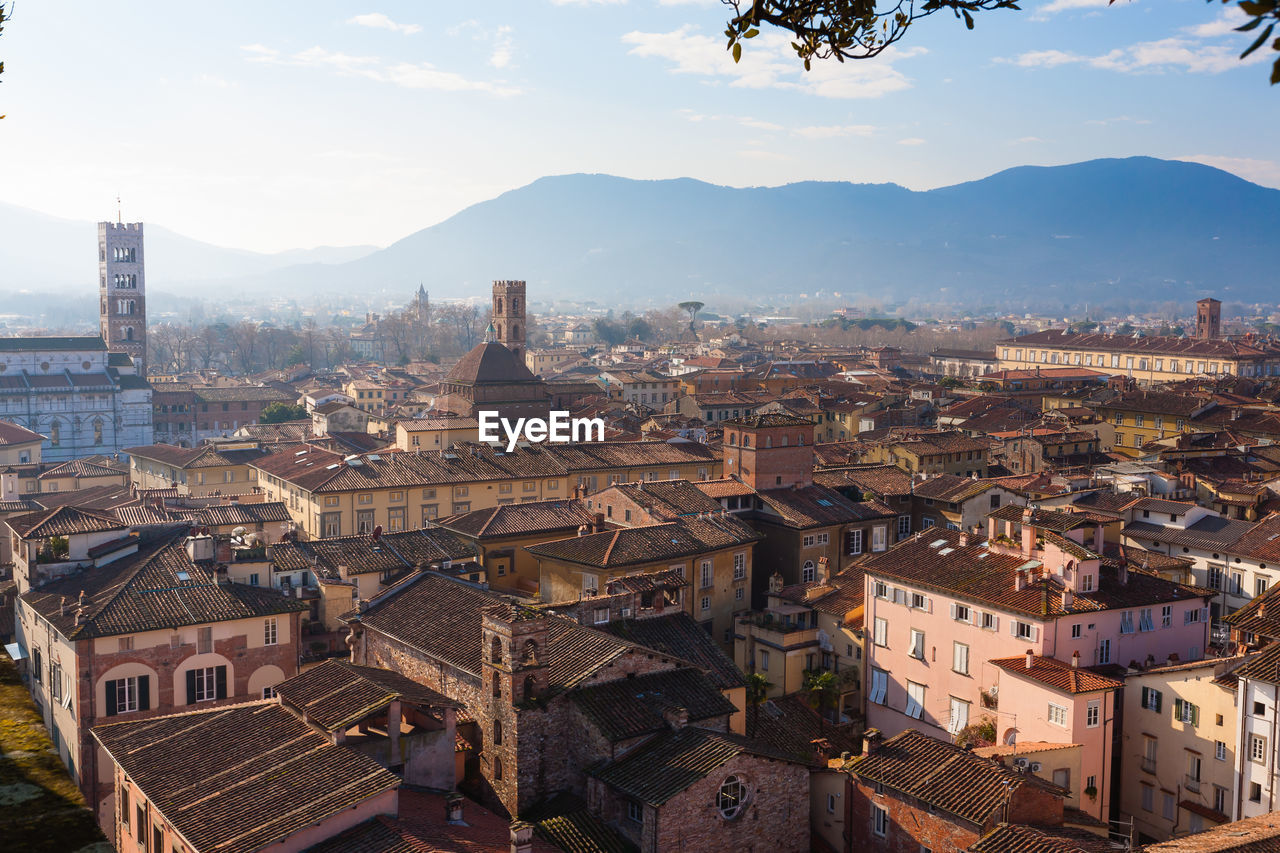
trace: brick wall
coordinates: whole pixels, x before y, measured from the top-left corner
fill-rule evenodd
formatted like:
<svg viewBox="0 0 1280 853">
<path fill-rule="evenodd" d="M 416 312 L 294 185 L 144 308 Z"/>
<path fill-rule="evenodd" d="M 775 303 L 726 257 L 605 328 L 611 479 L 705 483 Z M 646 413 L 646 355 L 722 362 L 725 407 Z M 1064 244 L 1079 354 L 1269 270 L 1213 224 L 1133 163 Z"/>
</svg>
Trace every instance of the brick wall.
<svg viewBox="0 0 1280 853">
<path fill-rule="evenodd" d="M 931 813 L 917 799 L 900 797 L 887 790 L 882 794 L 876 794 L 873 786 L 860 783 L 855 777 L 851 782 L 846 801 L 846 830 L 852 841 L 851 850 L 885 851 L 889 853 L 919 853 L 922 845 L 936 853 L 963 853 L 979 839 L 981 828 L 942 813 Z M 873 804 L 888 810 L 888 829 L 884 838 L 877 837 L 873 831 Z"/>
</svg>

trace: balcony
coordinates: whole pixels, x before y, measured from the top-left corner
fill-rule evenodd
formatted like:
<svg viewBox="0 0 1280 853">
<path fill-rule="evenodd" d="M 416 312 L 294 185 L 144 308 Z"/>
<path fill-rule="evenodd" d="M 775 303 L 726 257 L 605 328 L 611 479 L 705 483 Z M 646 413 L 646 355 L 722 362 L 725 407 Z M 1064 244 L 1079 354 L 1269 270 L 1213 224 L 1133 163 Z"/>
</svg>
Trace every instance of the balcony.
<svg viewBox="0 0 1280 853">
<path fill-rule="evenodd" d="M 1191 777 L 1189 775 L 1185 777 L 1184 788 L 1189 791 L 1198 793 L 1201 789 L 1201 783 L 1200 779 Z"/>
<path fill-rule="evenodd" d="M 1141 761 L 1141 768 L 1143 772 L 1154 774 L 1156 771 L 1156 759 L 1144 757 Z"/>
</svg>

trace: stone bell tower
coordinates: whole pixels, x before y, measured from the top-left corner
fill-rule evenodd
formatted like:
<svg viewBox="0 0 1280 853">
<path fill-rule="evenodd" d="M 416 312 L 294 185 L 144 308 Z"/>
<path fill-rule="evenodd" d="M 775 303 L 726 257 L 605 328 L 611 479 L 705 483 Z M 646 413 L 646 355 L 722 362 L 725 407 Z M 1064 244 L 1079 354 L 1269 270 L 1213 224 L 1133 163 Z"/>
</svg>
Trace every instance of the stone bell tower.
<svg viewBox="0 0 1280 853">
<path fill-rule="evenodd" d="M 546 723 L 546 712 L 539 700 L 546 697 L 549 683 L 547 662 L 548 618 L 544 613 L 516 605 L 501 603 L 482 607 L 482 670 L 481 701 L 475 715 L 482 732 L 481 773 L 492 792 L 490 804 L 514 817 L 548 794 L 540 784 L 542 756 L 540 750 Z"/>
<path fill-rule="evenodd" d="M 496 334 L 496 340 L 512 351 L 521 363 L 525 362 L 526 348 L 526 281 L 501 280 L 493 282 L 493 301 L 492 320 Z"/>
<path fill-rule="evenodd" d="M 146 376 L 146 316 L 143 223 L 98 222 L 100 293 L 100 330 L 109 352 L 126 354 L 136 363 L 138 375 Z"/>
</svg>

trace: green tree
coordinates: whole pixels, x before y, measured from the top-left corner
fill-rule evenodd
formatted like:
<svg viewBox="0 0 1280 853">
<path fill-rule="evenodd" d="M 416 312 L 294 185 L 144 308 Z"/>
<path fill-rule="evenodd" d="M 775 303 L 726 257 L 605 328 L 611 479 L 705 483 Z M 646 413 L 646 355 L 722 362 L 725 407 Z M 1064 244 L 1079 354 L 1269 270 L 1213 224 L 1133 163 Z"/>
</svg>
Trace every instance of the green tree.
<svg viewBox="0 0 1280 853">
<path fill-rule="evenodd" d="M 768 692 L 772 685 L 763 673 L 754 672 L 746 675 L 746 700 L 748 707 L 748 735 L 754 739 L 756 735 L 760 707 L 767 701 Z"/>
<path fill-rule="evenodd" d="M 727 45 L 736 62 L 741 58 L 744 42 L 757 36 L 762 25 L 774 26 L 790 34 L 792 47 L 807 71 L 813 59 L 864 59 L 874 57 L 902 38 L 914 22 L 939 12 L 947 12 L 973 30 L 975 13 L 999 9 L 1019 10 L 1018 0 L 722 0 L 734 10 L 725 30 Z M 1251 33 L 1260 31 L 1255 40 L 1241 55 L 1242 59 L 1262 47 L 1271 36 L 1280 18 L 1280 0 L 1221 0 L 1224 4 L 1234 2 L 1250 18 L 1238 31 Z M 1272 65 L 1270 83 L 1280 83 L 1280 57 Z M 1270 43 L 1273 50 L 1280 51 L 1280 37 Z"/>
<path fill-rule="evenodd" d="M 273 402 L 264 407 L 260 416 L 259 424 L 272 424 L 295 420 L 299 420 L 307 417 L 306 407 L 299 405 L 292 405 L 280 402 Z"/>
<path fill-rule="evenodd" d="M 828 712 L 833 708 L 838 695 L 838 691 L 836 675 L 832 672 L 827 670 L 810 670 L 805 672 L 804 679 L 804 689 L 808 694 L 809 703 L 820 716 L 820 729 L 824 727 Z"/>
</svg>

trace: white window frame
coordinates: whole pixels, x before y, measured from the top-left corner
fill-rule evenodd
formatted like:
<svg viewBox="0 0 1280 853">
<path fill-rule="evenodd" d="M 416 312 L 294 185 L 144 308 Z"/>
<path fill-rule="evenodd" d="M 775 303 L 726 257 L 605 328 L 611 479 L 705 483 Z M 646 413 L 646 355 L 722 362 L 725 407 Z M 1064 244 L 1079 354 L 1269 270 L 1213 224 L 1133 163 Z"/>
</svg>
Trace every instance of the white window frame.
<svg viewBox="0 0 1280 853">
<path fill-rule="evenodd" d="M 1050 724 L 1066 728 L 1067 724 L 1069 709 L 1065 706 L 1050 701 L 1048 704 L 1047 719 Z"/>
<path fill-rule="evenodd" d="M 910 644 L 908 650 L 909 656 L 922 661 L 926 660 L 926 643 L 925 632 L 914 628 L 910 630 Z"/>
<path fill-rule="evenodd" d="M 875 836 L 879 838 L 887 838 L 889 823 L 889 818 L 887 809 L 877 803 L 872 803 L 872 831 Z"/>
<path fill-rule="evenodd" d="M 927 686 L 916 682 L 907 681 L 907 701 L 904 712 L 908 716 L 920 720 L 923 716 Z"/>
<path fill-rule="evenodd" d="M 278 645 L 279 638 L 277 617 L 272 616 L 264 620 L 264 645 Z"/>
<path fill-rule="evenodd" d="M 953 672 L 963 675 L 970 675 L 969 671 L 970 649 L 968 645 L 957 641 L 953 641 Z"/>
<path fill-rule="evenodd" d="M 885 705 L 887 701 L 887 693 L 888 675 L 887 671 L 878 668 L 872 667 L 871 672 L 871 689 L 868 694 L 868 701 L 875 704 Z"/>
</svg>

